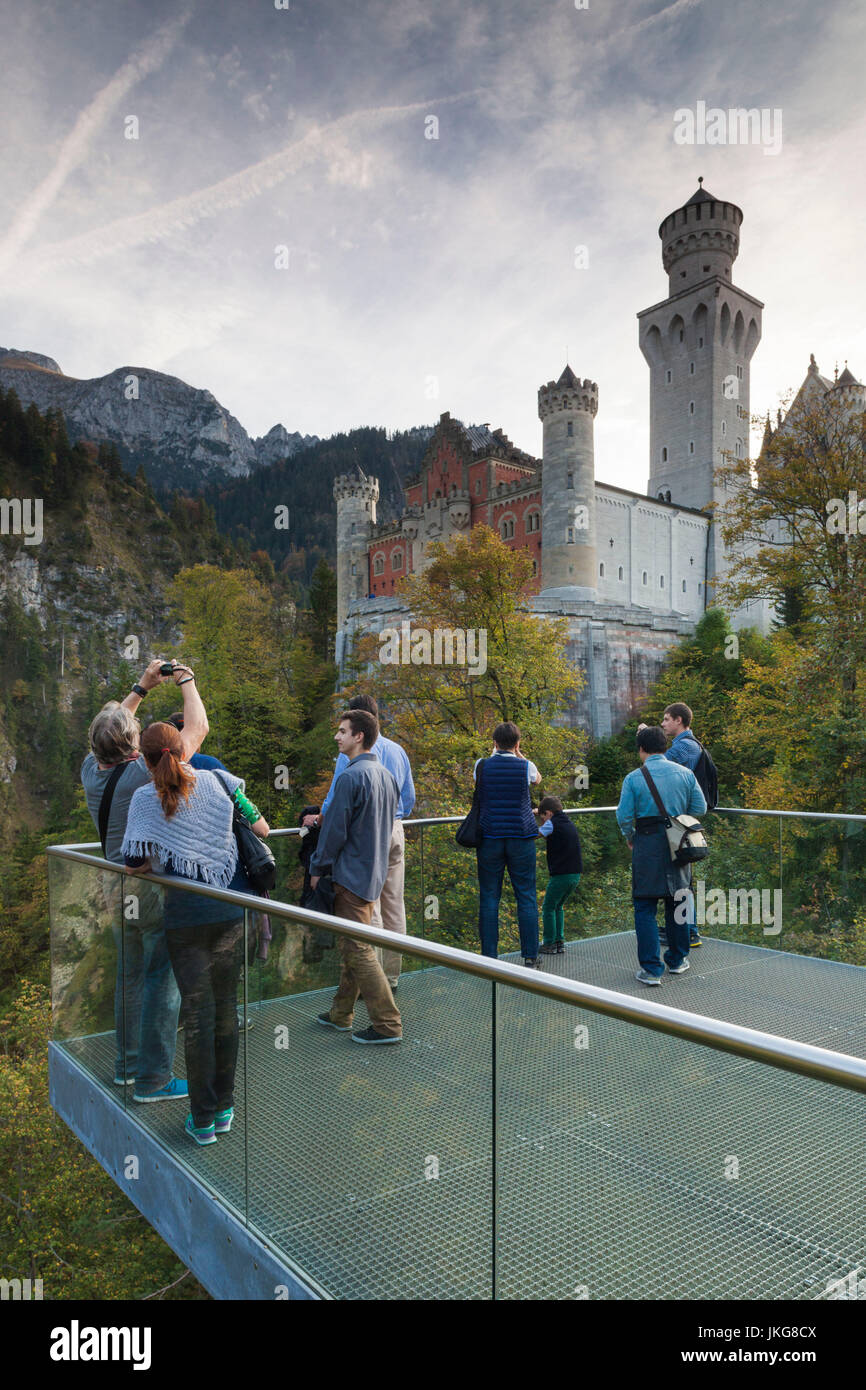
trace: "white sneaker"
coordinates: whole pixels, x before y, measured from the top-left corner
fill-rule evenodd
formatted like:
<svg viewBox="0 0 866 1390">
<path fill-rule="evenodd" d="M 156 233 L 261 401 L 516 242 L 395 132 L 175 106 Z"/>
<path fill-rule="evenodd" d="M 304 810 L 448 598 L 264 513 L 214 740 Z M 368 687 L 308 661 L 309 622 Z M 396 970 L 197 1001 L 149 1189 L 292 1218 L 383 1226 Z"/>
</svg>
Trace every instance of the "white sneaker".
<svg viewBox="0 0 866 1390">
<path fill-rule="evenodd" d="M 673 974 L 680 974 L 684 973 L 690 969 L 690 961 L 686 957 L 678 967 L 668 968 L 668 973 Z"/>
<path fill-rule="evenodd" d="M 639 969 L 634 976 L 636 980 L 648 986 L 660 986 L 662 977 L 652 975 L 643 969 Z"/>
</svg>

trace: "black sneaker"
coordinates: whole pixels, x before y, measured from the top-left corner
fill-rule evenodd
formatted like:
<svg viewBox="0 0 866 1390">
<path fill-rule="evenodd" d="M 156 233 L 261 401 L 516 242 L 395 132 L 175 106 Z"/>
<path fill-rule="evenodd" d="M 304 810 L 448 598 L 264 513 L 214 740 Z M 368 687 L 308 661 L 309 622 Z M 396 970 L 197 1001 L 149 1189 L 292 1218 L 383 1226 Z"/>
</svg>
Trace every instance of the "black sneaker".
<svg viewBox="0 0 866 1390">
<path fill-rule="evenodd" d="M 316 1021 L 323 1026 L 330 1027 L 338 1031 L 347 1032 L 351 1032 L 351 1025 L 337 1025 L 330 1017 L 329 1012 L 324 1012 L 316 1015 Z"/>
<path fill-rule="evenodd" d="M 529 969 L 541 969 L 541 961 L 539 956 L 534 958 L 523 958 L 523 965 Z"/>
<path fill-rule="evenodd" d="M 370 1026 L 362 1031 L 352 1033 L 353 1041 L 364 1044 L 396 1044 L 402 1041 L 402 1036 L 390 1036 L 381 1034 L 374 1027 Z"/>
<path fill-rule="evenodd" d="M 555 943 L 550 944 L 542 944 L 539 948 L 540 954 L 557 954 L 557 947 Z"/>
<path fill-rule="evenodd" d="M 563 954 L 565 951 L 565 946 L 564 941 L 557 941 L 556 946 L 556 950 L 557 954 Z"/>
</svg>

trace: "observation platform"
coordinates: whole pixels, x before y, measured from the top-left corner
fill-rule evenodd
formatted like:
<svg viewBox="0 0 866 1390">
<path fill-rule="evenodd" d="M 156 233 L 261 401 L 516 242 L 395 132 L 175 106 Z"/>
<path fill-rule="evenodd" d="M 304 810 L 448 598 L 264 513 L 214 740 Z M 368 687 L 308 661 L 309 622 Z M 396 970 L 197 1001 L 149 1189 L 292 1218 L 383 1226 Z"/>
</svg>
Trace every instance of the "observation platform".
<svg viewBox="0 0 866 1390">
<path fill-rule="evenodd" d="M 862 1093 L 519 987 L 507 981 L 406 955 L 398 994 L 405 1030 L 400 1047 L 364 1047 L 314 1021 L 330 1001 L 332 986 L 257 996 L 251 973 L 242 1005 L 253 1024 L 242 1036 L 233 1132 L 201 1150 L 183 1135 L 184 1101 L 138 1106 L 114 1081 L 114 1031 L 68 1034 L 51 1044 L 52 1104 L 212 1294 L 220 1298 L 511 1300 L 822 1299 L 854 1274 L 866 1290 L 866 1128 Z M 866 969 L 707 936 L 687 972 L 649 991 L 635 981 L 635 934 L 625 930 L 568 943 L 564 955 L 546 957 L 543 974 L 617 992 L 664 1016 L 681 1010 L 866 1060 Z M 295 926 L 275 946 L 284 961 Z M 138 1176 L 125 1177 L 130 1154 L 137 1158 Z M 184 1076 L 181 1032 L 176 1073 Z"/>
</svg>

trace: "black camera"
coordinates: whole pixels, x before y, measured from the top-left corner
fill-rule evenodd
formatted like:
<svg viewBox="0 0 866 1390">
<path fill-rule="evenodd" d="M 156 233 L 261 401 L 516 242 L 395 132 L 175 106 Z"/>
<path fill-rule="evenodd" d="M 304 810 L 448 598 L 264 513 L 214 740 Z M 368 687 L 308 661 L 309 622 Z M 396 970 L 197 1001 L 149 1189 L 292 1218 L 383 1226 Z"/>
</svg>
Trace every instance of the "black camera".
<svg viewBox="0 0 866 1390">
<path fill-rule="evenodd" d="M 160 675 L 164 676 L 171 675 L 175 668 L 173 663 L 169 662 L 163 662 L 160 667 Z"/>
</svg>

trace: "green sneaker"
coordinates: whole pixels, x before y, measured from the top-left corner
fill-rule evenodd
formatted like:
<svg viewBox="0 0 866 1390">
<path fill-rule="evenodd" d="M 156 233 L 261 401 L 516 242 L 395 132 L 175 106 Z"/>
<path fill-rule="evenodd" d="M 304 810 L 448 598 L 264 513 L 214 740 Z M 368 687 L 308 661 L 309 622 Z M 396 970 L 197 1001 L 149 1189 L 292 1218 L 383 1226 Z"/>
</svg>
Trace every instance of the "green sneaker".
<svg viewBox="0 0 866 1390">
<path fill-rule="evenodd" d="M 216 1134 L 224 1133 L 230 1131 L 234 1114 L 234 1108 L 231 1107 L 223 1111 L 217 1112 L 215 1116 L 214 1129 Z"/>
<path fill-rule="evenodd" d="M 202 1146 L 216 1143 L 215 1126 L 213 1123 L 209 1126 L 204 1128 L 197 1128 L 193 1122 L 193 1117 L 190 1113 L 187 1117 L 185 1125 L 185 1133 L 191 1137 L 198 1145 Z"/>
</svg>

